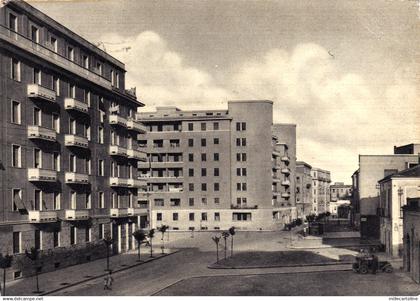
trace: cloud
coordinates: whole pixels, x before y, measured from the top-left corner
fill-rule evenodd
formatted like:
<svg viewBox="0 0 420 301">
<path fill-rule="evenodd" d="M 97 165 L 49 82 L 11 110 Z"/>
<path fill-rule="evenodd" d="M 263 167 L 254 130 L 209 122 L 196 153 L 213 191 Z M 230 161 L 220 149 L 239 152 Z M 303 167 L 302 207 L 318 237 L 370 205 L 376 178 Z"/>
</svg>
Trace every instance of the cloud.
<svg viewBox="0 0 420 301">
<path fill-rule="evenodd" d="M 369 154 L 391 153 L 394 145 L 419 141 L 418 85 L 416 85 L 416 69 L 412 66 L 402 66 L 395 73 L 388 84 L 365 80 L 363 75 L 343 71 L 336 58 L 320 45 L 309 43 L 297 45 L 293 50 L 273 49 L 267 52 L 263 57 L 246 61 L 230 76 L 224 86 L 216 85 L 211 74 L 188 65 L 180 54 L 171 50 L 163 39 L 157 33 L 146 31 L 135 37 L 123 38 L 117 35 L 108 35 L 100 39 L 108 42 L 107 50 L 126 64 L 128 85 L 136 86 L 139 96 L 150 108 L 161 105 L 176 105 L 183 109 L 226 108 L 227 99 L 270 99 L 274 101 L 274 122 L 296 122 L 298 134 L 298 160 L 305 160 L 314 166 L 331 170 L 333 179 L 349 182 L 351 174 L 357 169 L 358 153 Z M 120 51 L 125 47 L 130 47 L 130 51 Z M 235 91 L 234 97 L 229 91 Z"/>
</svg>

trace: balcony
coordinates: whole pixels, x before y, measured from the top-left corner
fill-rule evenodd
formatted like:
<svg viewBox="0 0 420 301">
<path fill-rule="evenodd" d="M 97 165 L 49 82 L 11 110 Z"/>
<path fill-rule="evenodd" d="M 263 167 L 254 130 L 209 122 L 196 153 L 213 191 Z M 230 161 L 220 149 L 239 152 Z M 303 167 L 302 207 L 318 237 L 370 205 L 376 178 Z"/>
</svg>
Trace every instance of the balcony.
<svg viewBox="0 0 420 301">
<path fill-rule="evenodd" d="M 282 181 L 281 185 L 286 186 L 290 186 L 290 181 L 288 180 L 284 180 L 286 181 Z"/>
<path fill-rule="evenodd" d="M 281 161 L 288 163 L 289 163 L 290 159 L 288 156 L 282 156 L 281 159 Z"/>
<path fill-rule="evenodd" d="M 37 210 L 33 211 L 28 211 L 28 216 L 30 224 L 31 223 L 48 223 L 57 222 L 57 212 L 55 211 L 42 211 Z"/>
<path fill-rule="evenodd" d="M 231 209 L 258 209 L 258 205 L 245 205 L 247 204 L 235 205 L 231 204 Z"/>
<path fill-rule="evenodd" d="M 73 220 L 73 221 L 80 220 L 87 220 L 91 217 L 90 216 L 89 210 L 85 210 L 69 209 L 70 210 L 65 210 L 65 219 L 70 221 Z"/>
<path fill-rule="evenodd" d="M 281 168 L 281 173 L 289 175 L 290 173 L 290 169 L 288 168 L 283 168 L 282 170 Z"/>
<path fill-rule="evenodd" d="M 117 145 L 110 145 L 109 148 L 109 154 L 112 156 L 117 156 L 126 157 L 128 156 L 127 151 L 127 149 L 119 146 Z"/>
<path fill-rule="evenodd" d="M 74 147 L 78 147 L 82 148 L 87 149 L 89 148 L 88 139 L 84 137 L 71 134 L 67 134 L 66 136 L 65 134 L 65 146 Z"/>
<path fill-rule="evenodd" d="M 34 125 L 32 126 L 28 126 L 27 134 L 29 139 L 33 139 L 49 141 L 55 142 L 56 140 L 56 131 L 51 129 L 46 128 L 39 126 Z"/>
<path fill-rule="evenodd" d="M 73 110 L 84 113 L 88 114 L 88 105 L 85 103 L 77 100 L 73 98 L 65 98 L 65 109 L 68 110 Z"/>
<path fill-rule="evenodd" d="M 147 182 L 144 180 L 132 179 L 128 179 L 127 184 L 128 182 L 128 187 L 132 188 L 136 188 L 145 187 L 147 186 Z"/>
<path fill-rule="evenodd" d="M 110 185 L 112 187 L 127 187 L 129 186 L 128 181 L 128 179 L 124 178 L 114 177 L 110 177 L 110 181 L 109 179 Z"/>
<path fill-rule="evenodd" d="M 286 198 L 286 199 L 290 197 L 290 193 L 286 192 L 285 192 L 281 194 L 281 197 Z"/>
<path fill-rule="evenodd" d="M 57 172 L 54 170 L 50 170 L 38 168 L 29 168 L 28 171 L 28 180 L 32 182 L 56 182 L 57 180 Z"/>
<path fill-rule="evenodd" d="M 143 214 L 147 214 L 148 213 L 148 209 L 146 208 L 129 208 L 127 209 L 128 213 L 128 216 L 134 216 Z"/>
<path fill-rule="evenodd" d="M 112 125 L 118 125 L 123 127 L 127 127 L 127 119 L 124 118 L 118 115 L 114 115 L 116 114 L 112 115 L 109 115 L 109 123 Z"/>
<path fill-rule="evenodd" d="M 66 172 L 65 175 L 65 180 L 66 184 L 88 184 L 90 183 L 89 178 L 90 177 L 86 174 L 77 173 L 73 172 Z"/>
<path fill-rule="evenodd" d="M 128 209 L 126 208 L 111 208 L 110 211 L 110 215 L 112 218 L 116 218 L 127 217 L 128 215 Z"/>
<path fill-rule="evenodd" d="M 147 154 L 144 152 L 133 149 L 127 149 L 127 152 L 128 158 L 133 159 L 134 159 L 145 162 L 147 161 Z"/>
<path fill-rule="evenodd" d="M 48 89 L 37 84 L 28 84 L 27 89 L 27 96 L 30 98 L 40 100 L 44 100 L 53 103 L 57 102 L 56 101 L 56 92 L 52 90 Z"/>
<path fill-rule="evenodd" d="M 169 190 L 167 191 L 171 192 L 180 193 L 178 192 L 183 192 L 183 188 L 181 188 L 169 187 Z"/>
<path fill-rule="evenodd" d="M 273 154 L 276 158 L 277 157 L 281 156 L 281 153 L 277 150 L 273 150 L 272 152 L 272 156 Z"/>
<path fill-rule="evenodd" d="M 147 131 L 147 129 L 145 125 L 133 119 L 128 119 L 127 122 L 127 128 L 130 130 L 135 131 L 141 134 L 145 134 Z"/>
</svg>

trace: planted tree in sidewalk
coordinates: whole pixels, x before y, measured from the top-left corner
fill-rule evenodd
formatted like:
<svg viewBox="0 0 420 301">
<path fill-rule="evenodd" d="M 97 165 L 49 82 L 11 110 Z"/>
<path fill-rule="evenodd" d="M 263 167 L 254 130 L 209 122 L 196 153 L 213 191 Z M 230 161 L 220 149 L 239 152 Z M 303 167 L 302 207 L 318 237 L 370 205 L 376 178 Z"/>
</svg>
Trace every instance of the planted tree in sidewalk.
<svg viewBox="0 0 420 301">
<path fill-rule="evenodd" d="M 162 243 L 162 253 L 164 253 L 164 236 L 165 232 L 169 229 L 169 226 L 167 225 L 163 225 L 159 227 L 158 230 L 159 231 L 160 231 L 162 235 L 161 239 Z"/>
<path fill-rule="evenodd" d="M 144 231 L 140 229 L 138 230 L 137 230 L 132 234 L 136 241 L 137 241 L 138 247 L 138 261 L 141 261 L 140 252 L 140 247 L 142 242 L 146 239 L 146 235 Z"/>
<path fill-rule="evenodd" d="M 148 236 L 150 240 L 150 257 L 153 257 L 153 245 L 152 243 L 155 231 L 155 229 L 150 229 L 148 235 Z"/>
<path fill-rule="evenodd" d="M 39 262 L 40 256 L 40 252 L 38 248 L 32 247 L 29 253 L 26 249 L 25 252 L 26 257 L 30 259 L 31 260 L 34 267 L 35 274 L 36 280 L 36 291 L 33 291 L 33 293 L 41 293 L 40 289 L 39 288 L 39 279 L 38 275 L 40 270 L 42 266 L 42 264 L 43 263 Z"/>
<path fill-rule="evenodd" d="M 229 232 L 225 231 L 223 231 L 222 234 L 222 236 L 224 240 L 224 257 L 225 261 L 227 257 L 227 239 L 229 236 L 230 235 Z"/>
<path fill-rule="evenodd" d="M 4 256 L 0 252 L 0 268 L 4 269 L 3 270 L 3 292 L 2 296 L 6 296 L 6 269 L 11 267 L 13 256 L 8 254 Z M 0 293 L 1 291 L 1 284 L 0 286 Z"/>
<path fill-rule="evenodd" d="M 231 234 L 231 256 L 233 256 L 233 252 L 234 240 L 234 235 L 236 234 L 235 232 L 235 228 L 233 225 L 230 229 L 229 227 L 229 231 L 228 229 L 230 236 Z"/>
<path fill-rule="evenodd" d="M 110 246 L 112 245 L 113 241 L 113 240 L 109 235 L 107 236 L 103 239 L 103 241 L 106 247 L 107 261 L 107 266 L 106 271 L 110 271 L 109 263 L 110 253 Z"/>
<path fill-rule="evenodd" d="M 215 236 L 211 238 L 213 239 L 212 240 L 215 242 L 216 246 L 216 253 L 217 259 L 216 263 L 220 262 L 219 261 L 219 248 L 220 238 L 221 237 Z"/>
</svg>

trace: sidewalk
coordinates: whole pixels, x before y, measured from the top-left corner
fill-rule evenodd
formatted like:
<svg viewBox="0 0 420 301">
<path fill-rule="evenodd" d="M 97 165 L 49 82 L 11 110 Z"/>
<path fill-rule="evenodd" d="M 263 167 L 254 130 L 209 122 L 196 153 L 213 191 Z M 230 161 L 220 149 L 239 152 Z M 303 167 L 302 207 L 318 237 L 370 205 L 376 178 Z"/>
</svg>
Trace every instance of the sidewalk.
<svg viewBox="0 0 420 301">
<path fill-rule="evenodd" d="M 8 296 L 22 296 L 43 295 L 50 294 L 57 290 L 73 286 L 86 281 L 103 277 L 107 274 L 106 270 L 106 258 L 87 263 L 73 266 L 48 273 L 43 273 L 39 275 L 39 287 L 42 292 L 38 294 L 33 293 L 36 289 L 36 277 L 30 277 L 12 281 L 6 284 L 6 292 Z M 153 258 L 150 258 L 150 248 L 141 250 L 141 258 L 142 262 L 137 262 L 138 256 L 136 251 L 131 251 L 128 253 L 121 254 L 110 257 L 110 269 L 115 273 L 129 269 L 136 266 L 150 262 L 177 252 L 175 249 L 165 249 L 165 254 L 161 254 L 161 250 L 157 248 L 153 250 Z"/>
</svg>

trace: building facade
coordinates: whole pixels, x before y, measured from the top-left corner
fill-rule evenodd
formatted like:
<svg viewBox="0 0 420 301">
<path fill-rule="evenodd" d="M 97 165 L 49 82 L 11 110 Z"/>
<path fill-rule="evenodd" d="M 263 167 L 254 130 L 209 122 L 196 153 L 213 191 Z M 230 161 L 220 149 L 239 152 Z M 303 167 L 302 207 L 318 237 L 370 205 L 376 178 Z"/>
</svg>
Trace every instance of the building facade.
<svg viewBox="0 0 420 301">
<path fill-rule="evenodd" d="M 330 188 L 329 190 L 331 179 L 330 172 L 322 169 L 316 168 L 312 168 L 311 172 L 312 176 L 312 209 L 313 213 L 317 215 L 319 214 L 328 212 L 329 208 L 330 196 Z"/>
<path fill-rule="evenodd" d="M 339 208 L 343 206 L 340 216 L 348 218 L 348 208 L 343 208 L 349 206 L 352 195 L 352 185 L 346 185 L 342 182 L 336 182 L 332 185 L 330 185 L 330 196 L 329 211 L 333 217 L 338 217 L 340 211 Z"/>
<path fill-rule="evenodd" d="M 0 148 L 0 253 L 15 255 L 11 278 L 18 278 L 32 273 L 31 265 L 22 253 L 33 247 L 40 250 L 44 264 L 41 271 L 47 271 L 105 256 L 102 238 L 110 235 L 113 239 L 113 253 L 122 252 L 135 246 L 131 234 L 138 227 L 139 215 L 147 213 L 147 208 L 138 208 L 136 191 L 146 183 L 137 179 L 137 162 L 146 159 L 146 154 L 137 149 L 137 134 L 145 132 L 145 126 L 135 120 L 135 113 L 143 104 L 137 100 L 134 90 L 125 90 L 125 65 L 23 1 L 11 1 L 0 8 L 0 111 L 1 117 Z"/>
<path fill-rule="evenodd" d="M 312 178 L 311 173 L 312 167 L 308 163 L 300 161 L 296 161 L 296 206 L 297 214 L 299 218 L 304 218 L 310 214 L 314 213 L 312 201 L 313 192 L 312 189 Z"/>
<path fill-rule="evenodd" d="M 296 125 L 273 124 L 273 103 L 269 101 L 233 101 L 228 103 L 228 110 L 190 111 L 183 111 L 173 107 L 162 107 L 153 112 L 138 113 L 137 118 L 147 126 L 147 133 L 138 135 L 139 145 L 149 154 L 150 162 L 139 163 L 139 176 L 148 180 L 148 189 L 139 189 L 139 199 L 145 203 L 150 202 L 152 227 L 155 228 L 162 224 L 169 225 L 171 230 L 204 230 L 225 229 L 232 226 L 243 230 L 262 229 L 277 229 L 292 218 L 295 211 L 294 196 L 294 175 L 296 140 Z"/>
<path fill-rule="evenodd" d="M 380 237 L 381 243 L 385 245 L 387 254 L 396 257 L 402 257 L 403 237 L 403 214 L 402 207 L 407 204 L 407 199 L 420 198 L 420 166 L 415 166 L 415 167 L 390 175 L 379 181 L 380 189 L 380 199 L 378 211 L 378 214 L 380 218 Z"/>
<path fill-rule="evenodd" d="M 387 176 L 414 166 L 418 163 L 418 155 L 412 154 L 396 154 L 392 155 L 359 155 L 359 168 L 352 176 L 352 220 L 355 226 L 360 229 L 361 237 L 368 238 L 379 239 L 380 235 L 380 222 L 377 213 L 377 209 L 379 206 L 379 186 L 378 181 Z"/>
<path fill-rule="evenodd" d="M 407 198 L 407 205 L 403 207 L 403 245 L 404 243 L 403 252 L 403 266 L 404 270 L 416 283 L 420 283 L 420 198 Z"/>
</svg>

